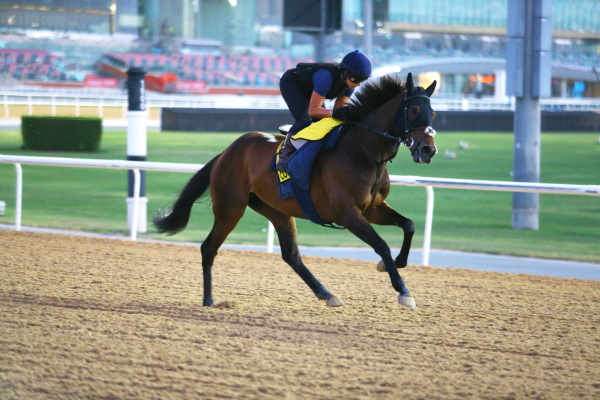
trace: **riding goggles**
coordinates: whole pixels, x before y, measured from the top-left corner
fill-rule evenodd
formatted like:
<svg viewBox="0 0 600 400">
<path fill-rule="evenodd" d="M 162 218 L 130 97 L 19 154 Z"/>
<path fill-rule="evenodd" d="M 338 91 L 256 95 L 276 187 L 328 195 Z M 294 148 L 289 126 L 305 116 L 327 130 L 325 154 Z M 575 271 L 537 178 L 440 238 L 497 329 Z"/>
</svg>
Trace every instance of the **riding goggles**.
<svg viewBox="0 0 600 400">
<path fill-rule="evenodd" d="M 367 77 L 362 77 L 350 75 L 349 74 L 348 78 L 352 83 L 357 84 L 361 83 L 367 80 L 369 78 Z"/>
</svg>

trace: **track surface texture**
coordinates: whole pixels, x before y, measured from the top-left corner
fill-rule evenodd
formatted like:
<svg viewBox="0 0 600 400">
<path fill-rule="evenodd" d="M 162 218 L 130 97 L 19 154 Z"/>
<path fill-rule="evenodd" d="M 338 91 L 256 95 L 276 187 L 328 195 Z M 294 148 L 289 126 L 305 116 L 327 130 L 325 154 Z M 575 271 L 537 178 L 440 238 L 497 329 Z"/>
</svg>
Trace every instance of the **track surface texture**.
<svg viewBox="0 0 600 400">
<path fill-rule="evenodd" d="M 172 244 L 144 243 L 0 230 L 0 399 L 467 399 L 600 399 L 600 282 L 418 266 L 413 265 L 401 271 L 418 304 L 415 312 L 399 306 L 386 274 L 376 272 L 374 263 L 330 258 L 305 257 L 306 264 L 327 288 L 346 302 L 346 307 L 329 308 L 317 299 L 296 274 L 274 254 L 222 249 L 214 264 L 215 308 L 201 308 L 201 272 L 199 248 Z"/>
</svg>

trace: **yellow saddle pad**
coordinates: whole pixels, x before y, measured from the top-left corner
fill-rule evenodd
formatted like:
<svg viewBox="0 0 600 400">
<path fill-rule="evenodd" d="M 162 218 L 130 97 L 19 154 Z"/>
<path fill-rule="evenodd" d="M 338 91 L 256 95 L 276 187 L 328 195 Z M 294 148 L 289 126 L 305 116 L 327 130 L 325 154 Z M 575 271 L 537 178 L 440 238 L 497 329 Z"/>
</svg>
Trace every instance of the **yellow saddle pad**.
<svg viewBox="0 0 600 400">
<path fill-rule="evenodd" d="M 292 139 L 303 139 L 313 141 L 321 139 L 334 128 L 342 124 L 342 120 L 331 118 L 324 118 L 317 122 L 302 130 L 293 136 Z M 283 183 L 291 178 L 286 172 L 277 171 L 279 182 Z M 279 160 L 279 152 L 284 143 L 282 142 L 277 149 L 276 162 Z"/>
<path fill-rule="evenodd" d="M 294 139 L 303 139 L 312 141 L 321 139 L 335 127 L 342 124 L 344 121 L 332 118 L 325 118 L 307 127 L 300 131 L 291 138 Z"/>
</svg>

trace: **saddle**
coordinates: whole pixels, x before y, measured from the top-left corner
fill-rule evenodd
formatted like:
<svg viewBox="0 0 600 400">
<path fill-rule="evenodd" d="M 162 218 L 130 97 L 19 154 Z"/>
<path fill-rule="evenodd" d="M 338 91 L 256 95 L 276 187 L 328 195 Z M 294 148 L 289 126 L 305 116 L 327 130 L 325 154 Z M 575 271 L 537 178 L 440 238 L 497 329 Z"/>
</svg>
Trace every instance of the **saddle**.
<svg viewBox="0 0 600 400">
<path fill-rule="evenodd" d="M 319 153 L 332 149 L 343 132 L 345 127 L 343 121 L 331 118 L 325 118 L 300 131 L 291 138 L 295 140 L 302 139 L 307 141 L 293 153 L 287 163 L 287 173 L 276 171 L 277 153 L 273 158 L 270 169 L 277 172 L 280 199 L 291 198 L 295 197 L 305 215 L 313 222 L 322 225 L 332 227 L 331 223 L 323 220 L 316 212 L 310 195 L 310 180 L 314 161 Z M 289 130 L 289 126 L 280 126 L 280 132 Z"/>
</svg>

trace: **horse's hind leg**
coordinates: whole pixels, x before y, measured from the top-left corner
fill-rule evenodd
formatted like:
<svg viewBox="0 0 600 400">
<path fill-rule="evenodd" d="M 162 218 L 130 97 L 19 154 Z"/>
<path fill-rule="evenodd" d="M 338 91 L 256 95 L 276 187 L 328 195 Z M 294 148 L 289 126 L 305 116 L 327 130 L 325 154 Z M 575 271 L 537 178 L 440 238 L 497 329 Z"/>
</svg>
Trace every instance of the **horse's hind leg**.
<svg viewBox="0 0 600 400">
<path fill-rule="evenodd" d="M 203 306 L 211 306 L 215 303 L 212 297 L 212 266 L 219 249 L 227 237 L 235 227 L 243 215 L 246 205 L 243 201 L 236 204 L 227 201 L 221 202 L 213 200 L 214 223 L 211 231 L 201 246 L 203 277 Z M 230 199 L 236 197 L 232 195 Z"/>
<path fill-rule="evenodd" d="M 384 226 L 397 226 L 402 228 L 404 233 L 404 237 L 400 253 L 395 260 L 395 264 L 397 268 L 402 268 L 406 267 L 413 237 L 415 229 L 413 221 L 400 214 L 388 205 L 388 204 L 384 202 L 380 205 L 369 209 L 365 214 L 365 218 L 371 223 Z M 378 270 L 382 272 L 386 269 L 381 261 L 378 265 Z"/>
<path fill-rule="evenodd" d="M 297 232 L 294 218 L 285 215 L 267 205 L 255 195 L 251 195 L 249 205 L 253 210 L 262 215 L 272 222 L 275 229 L 278 235 L 283 259 L 297 273 L 316 295 L 320 300 L 326 300 L 328 306 L 340 306 L 344 305 L 343 301 L 329 292 L 314 276 L 303 263 L 299 251 L 297 244 L 296 237 Z"/>
</svg>

